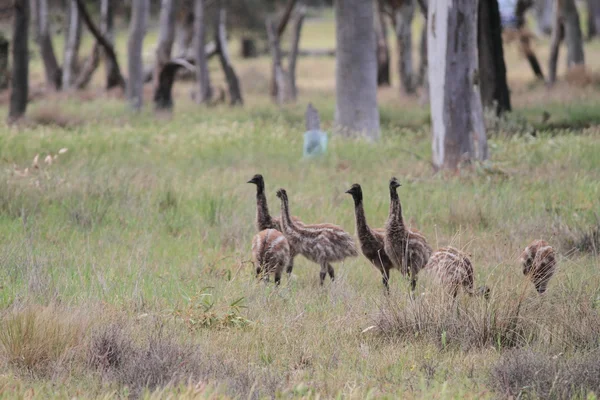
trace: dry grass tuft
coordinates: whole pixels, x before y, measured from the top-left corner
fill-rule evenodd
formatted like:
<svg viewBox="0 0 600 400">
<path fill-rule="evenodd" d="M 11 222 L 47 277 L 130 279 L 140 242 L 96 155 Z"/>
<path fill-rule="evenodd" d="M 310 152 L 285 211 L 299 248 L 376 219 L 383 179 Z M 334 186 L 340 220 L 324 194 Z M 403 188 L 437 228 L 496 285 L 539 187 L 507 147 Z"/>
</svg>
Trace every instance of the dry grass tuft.
<svg viewBox="0 0 600 400">
<path fill-rule="evenodd" d="M 492 386 L 508 398 L 539 398 L 550 399 L 591 398 L 586 396 L 591 393 L 600 393 L 600 350 L 597 349 L 588 353 L 579 354 L 566 358 L 561 354 L 551 355 L 535 352 L 529 349 L 515 349 L 504 354 L 500 359 L 491 372 Z"/>
<path fill-rule="evenodd" d="M 600 219 L 597 218 L 597 222 L 589 226 L 580 226 L 573 228 L 560 221 L 555 222 L 554 231 L 555 234 L 558 239 L 561 250 L 566 255 L 571 256 L 576 253 L 585 254 L 589 254 L 597 256 L 600 252 Z"/>
<path fill-rule="evenodd" d="M 0 344 L 1 356 L 10 364 L 35 376 L 45 376 L 51 374 L 54 367 L 72 357 L 75 349 L 81 342 L 85 328 L 80 319 L 76 321 L 66 313 L 58 313 L 54 307 L 29 306 L 20 310 L 13 310 L 4 315 L 0 323 Z"/>
<path fill-rule="evenodd" d="M 66 113 L 61 109 L 59 105 L 51 104 L 38 106 L 30 112 L 29 117 L 36 125 L 59 127 L 64 129 L 71 128 L 81 125 L 84 122 L 81 118 L 71 114 Z"/>
</svg>

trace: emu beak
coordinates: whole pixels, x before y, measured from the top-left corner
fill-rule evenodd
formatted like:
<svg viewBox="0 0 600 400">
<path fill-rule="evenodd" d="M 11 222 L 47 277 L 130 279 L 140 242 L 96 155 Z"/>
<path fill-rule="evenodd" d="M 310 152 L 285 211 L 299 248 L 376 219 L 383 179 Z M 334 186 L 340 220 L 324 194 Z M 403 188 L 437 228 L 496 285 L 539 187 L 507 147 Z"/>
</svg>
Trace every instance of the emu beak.
<svg viewBox="0 0 600 400">
<path fill-rule="evenodd" d="M 351 189 L 349 189 L 345 191 L 345 193 L 350 194 L 351 194 Z"/>
</svg>

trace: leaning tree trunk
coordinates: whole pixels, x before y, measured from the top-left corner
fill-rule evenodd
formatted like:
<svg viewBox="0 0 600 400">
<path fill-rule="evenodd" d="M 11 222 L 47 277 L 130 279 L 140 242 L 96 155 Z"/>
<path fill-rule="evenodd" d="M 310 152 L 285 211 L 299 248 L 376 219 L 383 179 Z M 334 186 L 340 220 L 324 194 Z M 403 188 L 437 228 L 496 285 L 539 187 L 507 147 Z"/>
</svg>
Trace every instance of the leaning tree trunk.
<svg viewBox="0 0 600 400">
<path fill-rule="evenodd" d="M 8 88 L 9 84 L 9 46 L 9 42 L 4 36 L 0 30 L 0 91 Z"/>
<path fill-rule="evenodd" d="M 372 140 L 378 140 L 380 133 L 379 113 L 377 103 L 377 68 L 373 2 L 362 0 L 336 0 L 336 100 L 335 123 L 339 131 L 344 134 L 360 133 L 365 135 Z"/>
<path fill-rule="evenodd" d="M 226 10 L 219 1 L 219 9 L 217 15 L 217 20 L 215 26 L 215 40 L 220 62 L 224 72 L 229 89 L 230 101 L 230 105 L 243 104 L 243 100 L 240 86 L 238 78 L 232 65 L 227 46 L 226 27 Z"/>
<path fill-rule="evenodd" d="M 149 11 L 149 0 L 133 0 L 132 5 L 132 12 L 130 24 L 130 30 L 128 44 L 128 71 L 129 77 L 127 87 L 127 96 L 129 100 L 131 108 L 135 111 L 139 111 L 143 104 L 143 69 L 142 50 L 144 38 L 146 31 L 147 16 Z"/>
<path fill-rule="evenodd" d="M 570 68 L 577 65 L 584 65 L 584 58 L 583 37 L 581 29 L 579 15 L 576 7 L 575 0 L 559 0 L 562 6 L 562 13 L 564 17 L 565 37 L 565 41 L 567 48 L 567 66 Z"/>
<path fill-rule="evenodd" d="M 171 58 L 172 49 L 175 36 L 175 32 L 176 12 L 174 0 L 162 0 L 161 5 L 159 21 L 159 33 L 158 42 L 156 50 L 156 55 L 155 66 L 153 75 L 155 96 L 160 84 L 160 75 L 161 71 L 165 65 Z"/>
<path fill-rule="evenodd" d="M 108 43 L 112 46 L 114 46 L 114 28 L 113 5 L 113 0 L 101 0 L 101 12 L 100 33 L 106 38 Z M 104 49 L 103 53 L 103 57 L 105 65 L 106 89 L 108 90 L 121 85 L 122 83 L 122 78 L 119 67 L 115 60 Z"/>
<path fill-rule="evenodd" d="M 432 129 L 433 133 L 432 149 L 434 166 L 438 169 L 442 168 L 456 170 L 463 161 L 487 159 L 487 142 L 477 76 L 478 53 L 477 48 L 477 26 L 478 6 L 475 0 L 439 0 L 429 2 L 428 9 L 428 50 Z"/>
<path fill-rule="evenodd" d="M 394 12 L 395 25 L 397 40 L 397 45 L 399 61 L 399 73 L 401 85 L 401 90 L 406 94 L 411 94 L 415 92 L 413 72 L 412 51 L 412 23 L 415 11 L 415 0 L 404 0 L 399 7 L 396 8 Z"/>
<path fill-rule="evenodd" d="M 48 0 L 33 0 L 35 3 L 35 7 L 37 31 L 37 41 L 39 46 L 44 67 L 47 85 L 54 90 L 60 90 L 61 88 L 62 73 L 55 54 L 52 41 L 48 17 L 49 15 Z"/>
<path fill-rule="evenodd" d="M 377 73 L 377 82 L 378 86 L 390 86 L 391 82 L 390 77 L 390 57 L 387 36 L 387 26 L 384 12 L 382 9 L 381 0 L 373 0 L 375 7 L 375 22 L 374 20 L 377 45 L 377 62 L 378 66 Z"/>
<path fill-rule="evenodd" d="M 77 5 L 76 0 L 70 0 L 69 5 L 69 17 L 66 32 L 66 36 L 63 67 L 62 72 L 62 79 L 63 89 L 70 89 L 75 80 L 78 59 L 78 55 L 81 36 L 81 22 Z"/>
<path fill-rule="evenodd" d="M 212 89 L 210 83 L 210 79 L 207 59 L 204 46 L 205 40 L 204 6 L 204 0 L 195 0 L 194 17 L 194 42 L 196 74 L 197 79 L 196 81 L 195 100 L 198 104 L 210 102 L 212 95 Z"/>
<path fill-rule="evenodd" d="M 14 121 L 18 119 L 25 113 L 28 99 L 28 83 L 29 61 L 28 36 L 29 26 L 29 0 L 14 0 L 13 44 L 12 48 L 13 62 L 12 82 L 11 87 L 9 115 L 9 121 Z"/>
<path fill-rule="evenodd" d="M 486 107 L 494 109 L 497 115 L 511 110 L 509 90 L 506 77 L 506 69 L 503 50 L 502 39 L 502 31 L 499 8 L 497 0 L 479 0 L 478 37 L 479 67 L 479 71 L 481 95 L 482 104 Z"/>
<path fill-rule="evenodd" d="M 306 12 L 304 7 L 300 7 L 294 19 L 292 27 L 291 45 L 289 58 L 288 61 L 288 72 L 289 86 L 292 100 L 296 101 L 297 96 L 296 73 L 296 67 L 299 51 L 299 45 L 302 27 Z"/>
</svg>

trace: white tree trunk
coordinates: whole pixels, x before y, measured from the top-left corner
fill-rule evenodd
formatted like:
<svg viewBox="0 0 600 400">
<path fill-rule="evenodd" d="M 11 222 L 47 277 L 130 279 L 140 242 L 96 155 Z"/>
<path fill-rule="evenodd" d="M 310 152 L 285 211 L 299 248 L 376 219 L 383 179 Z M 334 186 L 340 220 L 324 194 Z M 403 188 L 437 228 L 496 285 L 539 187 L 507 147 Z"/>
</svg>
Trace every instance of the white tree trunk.
<svg viewBox="0 0 600 400">
<path fill-rule="evenodd" d="M 69 16 L 66 33 L 66 37 L 62 75 L 62 85 L 65 90 L 70 89 L 75 80 L 75 71 L 77 66 L 79 45 L 81 36 L 81 21 L 77 5 L 76 0 L 71 0 L 69 3 Z"/>
<path fill-rule="evenodd" d="M 536 0 L 534 6 L 535 10 L 536 26 L 538 35 L 542 36 L 543 35 L 547 36 L 551 34 L 552 30 L 553 18 L 553 0 Z"/>
<path fill-rule="evenodd" d="M 128 71 L 129 77 L 127 85 L 127 93 L 130 105 L 134 111 L 139 111 L 143 104 L 143 67 L 142 52 L 144 37 L 146 33 L 146 27 L 149 10 L 149 0 L 133 0 L 132 5 L 132 12 L 130 24 L 130 30 L 128 42 Z"/>
<path fill-rule="evenodd" d="M 48 0 L 32 0 L 32 1 L 37 29 L 37 40 L 40 50 L 45 71 L 47 85 L 54 90 L 60 90 L 61 88 L 62 72 L 55 55 L 50 29 Z"/>
<path fill-rule="evenodd" d="M 194 45 L 196 68 L 196 73 L 197 79 L 196 81 L 195 100 L 198 104 L 210 102 L 212 95 L 212 89 L 210 83 L 210 79 L 208 66 L 208 62 L 205 51 L 205 34 L 204 11 L 204 0 L 195 0 L 194 17 Z"/>
<path fill-rule="evenodd" d="M 336 101 L 335 122 L 339 131 L 345 134 L 360 133 L 373 140 L 377 140 L 380 134 L 379 115 L 377 104 L 377 68 L 373 2 L 365 0 L 336 0 Z"/>
<path fill-rule="evenodd" d="M 428 45 L 429 77 L 433 139 L 432 141 L 433 163 L 436 168 L 457 169 L 462 161 L 483 160 L 487 158 L 487 143 L 481 101 L 478 84 L 477 22 L 478 10 L 478 1 L 468 0 L 438 0 L 429 2 L 428 11 Z"/>
<path fill-rule="evenodd" d="M 155 70 L 153 76 L 155 91 L 159 85 L 159 79 L 160 73 L 164 65 L 170 60 L 175 36 L 176 7 L 173 0 L 162 0 L 161 5 L 159 21 L 159 33 L 158 42 L 156 50 Z"/>
<path fill-rule="evenodd" d="M 567 66 L 571 67 L 575 65 L 584 65 L 583 35 L 580 24 L 580 20 L 576 5 L 574 0 L 560 0 L 563 6 L 562 9 L 563 9 L 562 13 L 564 17 L 565 35 L 565 42 L 567 46 Z"/>
</svg>

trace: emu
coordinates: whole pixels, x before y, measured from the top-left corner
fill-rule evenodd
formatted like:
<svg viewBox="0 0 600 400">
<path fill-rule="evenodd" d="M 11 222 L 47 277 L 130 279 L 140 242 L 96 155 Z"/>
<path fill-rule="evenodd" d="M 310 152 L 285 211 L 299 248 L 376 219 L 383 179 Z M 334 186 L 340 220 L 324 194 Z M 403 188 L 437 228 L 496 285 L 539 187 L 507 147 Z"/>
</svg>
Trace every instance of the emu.
<svg viewBox="0 0 600 400">
<path fill-rule="evenodd" d="M 288 242 L 282 233 L 274 229 L 267 229 L 261 231 L 254 236 L 252 243 L 252 251 L 253 257 L 256 263 L 256 274 L 259 278 L 264 272 L 267 282 L 269 279 L 269 274 L 273 272 L 276 285 L 280 284 L 281 275 L 285 266 L 289 265 L 290 253 L 290 248 Z"/>
<path fill-rule="evenodd" d="M 483 295 L 487 300 L 489 297 L 490 289 L 486 286 L 482 286 L 476 292 L 474 289 L 474 272 L 472 262 L 466 254 L 451 246 L 437 249 L 430 258 L 425 269 L 432 271 L 437 281 L 448 289 L 453 298 L 455 299 L 461 286 L 468 295 Z"/>
<path fill-rule="evenodd" d="M 279 218 L 270 216 L 265 191 L 264 177 L 260 174 L 255 174 L 247 183 L 255 184 L 257 188 L 256 197 L 257 206 L 256 217 L 256 224 L 258 232 L 268 229 L 275 229 L 281 232 L 282 230 Z M 298 252 L 292 247 L 290 247 L 290 255 L 288 264 L 286 268 L 286 272 L 289 276 L 291 274 L 294 266 L 294 259 Z M 291 218 L 299 225 L 303 225 L 301 221 L 295 217 Z"/>
<path fill-rule="evenodd" d="M 352 195 L 355 205 L 356 230 L 358 239 L 363 255 L 381 272 L 383 283 L 389 293 L 389 275 L 390 271 L 394 266 L 384 250 L 384 243 L 385 233 L 384 229 L 372 229 L 368 226 L 364 211 L 362 189 L 359 184 L 353 184 L 352 187 L 345 192 Z"/>
<path fill-rule="evenodd" d="M 520 260 L 523 266 L 523 274 L 529 277 L 539 294 L 545 293 L 549 281 L 555 272 L 556 266 L 556 258 L 554 249 L 544 240 L 535 240 L 526 247 L 521 255 Z"/>
<path fill-rule="evenodd" d="M 332 262 L 342 261 L 348 257 L 357 257 L 358 253 L 352 236 L 346 232 L 341 227 L 331 224 L 305 225 L 296 224 L 290 216 L 288 196 L 285 189 L 278 189 L 277 196 L 281 201 L 281 221 L 282 232 L 293 248 L 308 259 L 320 265 L 321 266 L 320 277 L 320 281 L 321 287 L 324 283 L 325 277 L 329 274 L 331 280 L 334 281 L 335 277 L 334 269 L 331 265 Z"/>
<path fill-rule="evenodd" d="M 406 228 L 403 218 L 402 211 L 402 207 L 397 192 L 397 188 L 401 186 L 397 178 L 393 177 L 389 181 L 390 201 L 389 215 L 385 227 L 385 231 L 384 248 L 386 253 L 395 267 L 399 269 L 403 275 L 409 275 L 411 282 L 411 291 L 414 292 L 416 285 L 418 272 L 425 267 L 432 252 L 431 248 L 428 244 L 425 237 L 419 231 Z"/>
</svg>

